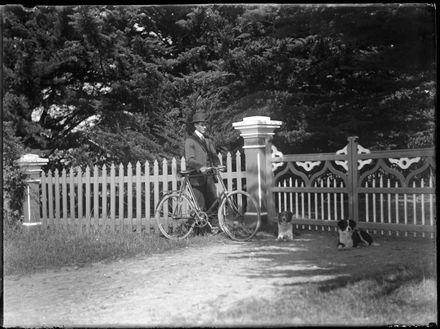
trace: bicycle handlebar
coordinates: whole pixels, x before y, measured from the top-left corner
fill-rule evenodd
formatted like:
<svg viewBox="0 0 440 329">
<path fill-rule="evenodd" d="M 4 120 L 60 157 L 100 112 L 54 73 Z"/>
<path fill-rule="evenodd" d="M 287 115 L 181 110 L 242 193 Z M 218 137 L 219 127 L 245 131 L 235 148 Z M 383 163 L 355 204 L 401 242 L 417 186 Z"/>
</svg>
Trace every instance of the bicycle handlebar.
<svg viewBox="0 0 440 329">
<path fill-rule="evenodd" d="M 218 166 L 216 167 L 205 167 L 206 169 L 207 170 L 203 173 L 202 173 L 198 170 L 191 170 L 181 171 L 181 174 L 190 174 L 191 176 L 208 175 L 212 175 L 216 174 L 220 172 L 225 172 L 226 170 L 226 166 Z"/>
</svg>

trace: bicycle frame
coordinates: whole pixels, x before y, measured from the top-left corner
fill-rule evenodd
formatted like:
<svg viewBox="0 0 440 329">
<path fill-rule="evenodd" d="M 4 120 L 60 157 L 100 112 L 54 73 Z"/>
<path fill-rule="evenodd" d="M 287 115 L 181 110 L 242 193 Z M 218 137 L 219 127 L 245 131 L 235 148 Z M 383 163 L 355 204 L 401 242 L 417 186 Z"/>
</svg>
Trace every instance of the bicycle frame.
<svg viewBox="0 0 440 329">
<path fill-rule="evenodd" d="M 190 177 L 189 175 L 184 175 L 181 180 L 181 185 L 179 190 L 174 190 L 168 191 L 163 195 L 174 193 L 179 193 L 179 195 L 185 194 L 188 198 L 191 203 L 191 205 L 196 211 L 198 215 L 203 212 L 195 196 L 193 188 L 189 180 Z M 206 212 L 208 214 L 212 213 L 216 206 L 221 204 L 223 200 L 227 195 L 227 189 L 219 172 L 217 171 L 212 174 L 207 175 L 215 176 L 220 183 L 221 191 L 218 196 Z M 204 174 L 191 175 L 193 177 L 198 175 L 202 175 Z"/>
</svg>

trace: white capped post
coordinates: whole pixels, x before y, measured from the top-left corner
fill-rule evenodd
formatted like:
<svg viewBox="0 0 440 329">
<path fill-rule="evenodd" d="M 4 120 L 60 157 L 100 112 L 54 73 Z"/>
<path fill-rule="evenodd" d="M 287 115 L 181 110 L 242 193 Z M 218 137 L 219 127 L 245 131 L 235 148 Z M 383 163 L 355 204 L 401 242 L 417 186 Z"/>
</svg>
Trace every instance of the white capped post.
<svg viewBox="0 0 440 329">
<path fill-rule="evenodd" d="M 23 211 L 24 215 L 23 225 L 28 226 L 41 225 L 40 214 L 40 207 L 39 186 L 41 179 L 42 166 L 46 165 L 49 160 L 44 158 L 40 158 L 37 154 L 26 154 L 16 161 L 16 163 L 26 175 L 26 189 L 25 198 L 23 206 L 24 207 Z"/>
<path fill-rule="evenodd" d="M 273 120 L 269 117 L 265 116 L 253 116 L 251 117 L 245 117 L 242 121 L 233 123 L 233 127 L 239 131 L 244 140 L 244 145 L 243 147 L 245 155 L 246 171 L 246 189 L 255 199 L 259 205 L 262 217 L 262 224 L 263 230 L 267 223 L 267 219 L 273 217 L 273 213 L 271 189 L 272 181 L 273 177 L 271 161 L 271 154 L 272 138 L 275 129 L 279 128 L 283 122 Z"/>
</svg>

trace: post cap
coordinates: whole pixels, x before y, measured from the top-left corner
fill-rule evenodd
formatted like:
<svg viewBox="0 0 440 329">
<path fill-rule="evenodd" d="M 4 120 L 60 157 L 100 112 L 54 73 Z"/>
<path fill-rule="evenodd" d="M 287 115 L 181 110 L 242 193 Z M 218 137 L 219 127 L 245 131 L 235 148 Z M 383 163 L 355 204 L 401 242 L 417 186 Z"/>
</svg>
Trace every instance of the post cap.
<svg viewBox="0 0 440 329">
<path fill-rule="evenodd" d="M 35 154 L 27 153 L 29 154 L 25 154 L 15 161 L 19 166 L 39 165 L 44 165 L 48 163 L 49 161 L 48 159 L 44 158 L 40 158 L 39 155 Z"/>
<path fill-rule="evenodd" d="M 251 117 L 245 117 L 241 122 L 237 122 L 233 123 L 233 126 L 239 128 L 239 127 L 254 126 L 256 125 L 261 126 L 266 126 L 270 127 L 277 128 L 284 122 L 281 121 L 271 120 L 271 118 L 267 116 L 253 116 Z"/>
</svg>

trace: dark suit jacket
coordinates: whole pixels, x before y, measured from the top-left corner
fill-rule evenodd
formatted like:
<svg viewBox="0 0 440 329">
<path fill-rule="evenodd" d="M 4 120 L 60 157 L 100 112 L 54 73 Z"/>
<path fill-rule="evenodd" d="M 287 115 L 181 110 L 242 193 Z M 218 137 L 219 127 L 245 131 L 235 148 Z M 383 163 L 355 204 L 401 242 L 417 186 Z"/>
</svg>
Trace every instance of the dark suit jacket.
<svg viewBox="0 0 440 329">
<path fill-rule="evenodd" d="M 205 141 L 203 141 L 194 133 L 185 140 L 185 156 L 187 167 L 187 169 L 199 170 L 203 166 L 216 166 L 220 165 L 220 161 L 216 153 L 215 148 L 213 144 L 209 139 L 205 137 Z M 201 176 L 195 177 L 190 180 L 192 185 L 196 186 L 200 186 L 206 183 L 206 177 Z"/>
</svg>

